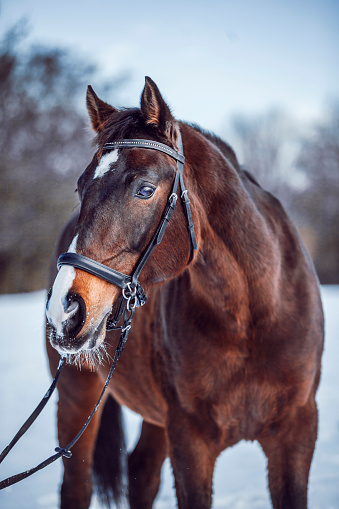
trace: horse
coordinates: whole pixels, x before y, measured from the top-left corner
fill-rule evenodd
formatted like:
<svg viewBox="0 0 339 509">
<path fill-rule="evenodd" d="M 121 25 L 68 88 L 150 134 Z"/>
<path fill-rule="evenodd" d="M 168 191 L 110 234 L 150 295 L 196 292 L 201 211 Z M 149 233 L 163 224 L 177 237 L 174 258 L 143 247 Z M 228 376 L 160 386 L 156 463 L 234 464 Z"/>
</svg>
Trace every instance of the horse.
<svg viewBox="0 0 339 509">
<path fill-rule="evenodd" d="M 67 444 L 81 427 L 97 401 L 121 333 L 108 327 L 121 303 L 124 288 L 71 261 L 55 267 L 60 253 L 88 260 L 133 281 L 136 266 L 143 260 L 138 280 L 147 297 L 147 303 L 136 310 L 128 340 L 102 402 L 86 432 L 73 449 L 71 458 L 65 458 L 60 508 L 88 509 L 94 488 L 98 491 L 106 507 L 128 501 L 131 509 L 151 509 L 160 486 L 160 472 L 166 456 L 171 459 L 178 509 L 206 509 L 211 508 L 214 464 L 222 451 L 242 440 L 258 442 L 267 458 L 268 484 L 273 509 L 306 509 L 308 480 L 317 434 L 318 417 L 315 396 L 320 378 L 324 325 L 318 280 L 310 258 L 280 202 L 240 166 L 232 148 L 221 139 L 193 124 L 176 120 L 154 81 L 146 77 L 139 108 L 117 109 L 100 99 L 89 85 L 87 92 L 87 107 L 97 146 L 92 160 L 78 180 L 79 212 L 70 219 L 60 236 L 52 264 L 46 310 L 46 342 L 51 372 L 55 372 L 60 356 L 67 354 L 67 363 L 60 379 L 57 417 L 59 444 Z M 132 452 L 126 453 L 121 416 L 122 405 L 143 416 L 139 441 Z M 162 220 L 169 200 L 177 197 L 184 180 L 186 186 L 170 219 Z M 144 255 L 163 221 L 167 227 L 145 262 Z M 134 311 L 137 299 L 135 289 L 132 298 Z M 178 192 L 172 192 L 176 180 Z"/>
</svg>

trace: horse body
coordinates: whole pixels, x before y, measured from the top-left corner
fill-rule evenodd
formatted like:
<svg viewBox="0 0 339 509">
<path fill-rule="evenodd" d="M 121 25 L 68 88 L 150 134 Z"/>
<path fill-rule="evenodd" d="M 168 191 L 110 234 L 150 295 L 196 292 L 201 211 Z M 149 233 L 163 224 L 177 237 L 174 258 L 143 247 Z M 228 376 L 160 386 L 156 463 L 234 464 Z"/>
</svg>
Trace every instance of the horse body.
<svg viewBox="0 0 339 509">
<path fill-rule="evenodd" d="M 192 260 L 183 209 L 177 209 L 163 239 L 139 276 L 148 296 L 146 307 L 137 310 L 128 342 L 109 387 L 113 399 L 142 415 L 144 421 L 139 443 L 129 458 L 129 500 L 132 508 L 151 508 L 159 487 L 161 466 L 166 456 L 170 455 L 179 508 L 211 508 L 214 463 L 221 451 L 243 439 L 259 441 L 268 459 L 269 487 L 274 508 L 306 508 L 308 475 L 317 433 L 317 414 L 315 394 L 319 381 L 323 334 L 323 319 L 317 278 L 295 230 L 278 201 L 258 185 L 253 178 L 241 169 L 232 150 L 219 139 L 187 124 L 175 122 L 154 83 L 147 79 L 139 111 L 120 113 L 101 101 L 90 90 L 88 104 L 93 126 L 98 131 L 98 145 L 124 137 L 155 139 L 176 147 L 176 132 L 180 128 L 185 154 L 185 179 L 191 202 L 198 247 Z M 111 157 L 107 172 L 102 170 L 105 156 L 98 152 L 78 183 L 82 204 L 79 217 L 71 221 L 61 237 L 57 255 L 66 250 L 76 236 L 76 251 L 129 274 L 154 231 L 169 192 L 175 169 L 167 156 L 134 147 Z M 112 285 L 80 270 L 73 269 L 73 279 L 62 295 L 59 272 L 48 306 L 48 338 L 59 351 L 83 351 L 104 339 L 109 346 L 117 345 L 117 332 L 105 332 L 106 319 L 120 292 Z M 71 365 L 60 384 L 58 420 L 60 443 L 68 443 L 94 404 L 109 369 L 108 361 L 91 373 L 84 360 L 81 372 Z M 93 454 L 109 424 L 101 410 L 76 448 L 72 460 L 66 460 L 61 507 L 88 507 L 91 494 L 90 476 Z M 129 190 L 141 179 L 157 186 L 154 198 L 138 202 L 134 212 Z M 67 293 L 85 300 L 87 313 L 85 323 L 74 332 L 74 311 L 64 302 Z M 47 342 L 50 361 L 53 370 L 59 354 Z M 101 472 L 107 466 L 104 452 L 97 460 Z M 56 274 L 51 275 L 51 286 Z"/>
</svg>

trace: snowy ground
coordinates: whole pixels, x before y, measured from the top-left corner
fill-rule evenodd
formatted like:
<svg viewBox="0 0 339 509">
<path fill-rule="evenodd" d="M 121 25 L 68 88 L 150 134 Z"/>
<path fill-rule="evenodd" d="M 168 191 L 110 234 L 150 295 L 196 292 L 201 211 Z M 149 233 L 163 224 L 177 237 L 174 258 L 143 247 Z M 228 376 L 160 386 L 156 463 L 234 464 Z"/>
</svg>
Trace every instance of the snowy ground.
<svg viewBox="0 0 339 509">
<path fill-rule="evenodd" d="M 50 377 L 43 345 L 42 320 L 45 296 L 44 291 L 25 295 L 0 296 L 0 342 L 1 347 L 0 370 L 0 402 L 1 406 L 0 429 L 0 450 L 4 448 L 43 395 L 50 382 Z M 310 509 L 339 509 L 339 311 L 339 287 L 323 287 L 323 294 L 326 320 L 326 345 L 323 360 L 323 374 L 317 400 L 320 413 L 319 436 L 311 471 L 309 493 Z M 234 509 L 270 509 L 270 503 L 266 485 L 266 461 L 259 447 L 255 444 L 243 442 L 220 455 L 215 471 L 214 488 L 215 494 L 213 508 Z M 35 465 L 53 453 L 56 442 L 55 420 L 56 398 L 54 398 L 37 421 L 0 467 L 1 479 Z M 56 509 L 58 505 L 58 493 L 62 472 L 61 459 L 57 462 L 24 481 L 0 492 L 0 508 L 5 509 Z M 156 509 L 173 509 L 175 505 L 172 475 L 167 461 L 163 470 L 162 486 L 155 505 Z M 128 442 L 131 447 L 137 438 L 140 422 L 139 417 L 129 411 L 124 414 L 127 426 Z M 94 499 L 91 508 L 99 507 Z"/>
</svg>

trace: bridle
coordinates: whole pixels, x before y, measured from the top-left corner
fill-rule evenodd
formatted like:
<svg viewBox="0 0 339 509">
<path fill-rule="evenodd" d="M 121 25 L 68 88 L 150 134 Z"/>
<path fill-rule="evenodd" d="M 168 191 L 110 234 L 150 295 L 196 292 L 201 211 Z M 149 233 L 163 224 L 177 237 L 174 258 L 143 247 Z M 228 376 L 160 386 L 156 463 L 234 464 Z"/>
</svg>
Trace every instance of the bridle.
<svg viewBox="0 0 339 509">
<path fill-rule="evenodd" d="M 98 407 L 106 390 L 128 337 L 136 307 L 144 305 L 146 301 L 146 295 L 138 280 L 141 272 L 156 246 L 160 244 L 172 215 L 178 199 L 177 191 L 180 183 L 181 193 L 181 199 L 187 222 L 187 226 L 190 240 L 190 255 L 188 263 L 193 259 L 193 251 L 197 249 L 197 245 L 188 194 L 184 184 L 183 175 L 183 168 L 185 160 L 181 137 L 179 132 L 178 152 L 164 144 L 150 140 L 140 139 L 125 139 L 120 141 L 104 144 L 102 150 L 108 150 L 119 148 L 132 148 L 136 147 L 160 151 L 175 159 L 177 163 L 177 169 L 171 191 L 159 224 L 153 236 L 136 265 L 131 275 L 124 274 L 83 255 L 68 252 L 63 254 L 58 258 L 57 264 L 58 270 L 64 265 L 70 265 L 90 273 L 115 285 L 122 289 L 122 294 L 113 320 L 109 321 L 106 329 L 111 330 L 120 329 L 121 333 L 112 364 L 103 389 L 93 410 L 81 429 L 71 442 L 66 447 L 58 447 L 54 450 L 57 452 L 35 467 L 10 477 L 0 482 L 0 490 L 12 485 L 26 478 L 50 464 L 61 457 L 70 458 L 72 454 L 70 449 L 74 446 L 88 426 Z M 0 464 L 9 452 L 34 422 L 49 400 L 58 382 L 66 357 L 62 356 L 56 374 L 50 387 L 39 404 L 14 437 L 10 443 L 0 454 Z M 117 325 L 123 315 L 123 322 L 122 326 Z"/>
<path fill-rule="evenodd" d="M 193 255 L 193 251 L 197 249 L 197 245 L 192 217 L 188 192 L 185 187 L 183 176 L 183 169 L 185 160 L 180 132 L 178 142 L 179 152 L 166 145 L 156 141 L 141 139 L 124 139 L 120 141 L 103 144 L 102 150 L 110 150 L 118 148 L 140 148 L 156 150 L 164 153 L 176 160 L 177 164 L 177 169 L 169 197 L 159 224 L 152 238 L 140 258 L 131 275 L 124 274 L 83 255 L 68 252 L 63 254 L 58 258 L 57 264 L 58 270 L 64 265 L 69 265 L 85 271 L 121 288 L 123 292 L 118 305 L 114 319 L 107 323 L 107 330 L 114 330 L 121 317 L 123 310 L 123 302 L 127 302 L 127 307 L 138 307 L 144 305 L 147 299 L 146 295 L 138 280 L 141 272 L 156 246 L 160 244 L 177 202 L 178 196 L 177 194 L 179 185 L 181 189 L 181 199 L 187 222 L 187 227 L 190 240 L 190 254 L 189 263 L 192 259 Z"/>
</svg>

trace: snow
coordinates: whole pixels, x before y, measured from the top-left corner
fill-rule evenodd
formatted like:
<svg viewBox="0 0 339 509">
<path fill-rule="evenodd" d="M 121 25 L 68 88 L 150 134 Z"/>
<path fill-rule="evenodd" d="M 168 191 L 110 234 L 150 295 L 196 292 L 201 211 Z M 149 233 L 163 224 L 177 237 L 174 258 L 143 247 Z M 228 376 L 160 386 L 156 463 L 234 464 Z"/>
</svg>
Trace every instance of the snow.
<svg viewBox="0 0 339 509">
<path fill-rule="evenodd" d="M 43 341 L 43 319 L 45 300 L 44 291 L 29 294 L 0 296 L 0 329 L 1 347 L 0 370 L 0 399 L 1 405 L 0 432 L 0 450 L 5 447 L 43 396 L 51 381 Z M 326 339 L 321 382 L 317 397 L 320 418 L 318 439 L 310 476 L 309 495 L 309 509 L 339 509 L 339 503 L 339 340 L 339 286 L 328 286 L 322 288 L 326 322 Z M 214 478 L 214 495 L 213 508 L 234 509 L 270 509 L 270 502 L 266 484 L 266 459 L 257 443 L 242 442 L 232 448 L 224 451 L 217 461 Z M 53 395 L 50 401 L 34 425 L 9 454 L 0 467 L 0 479 L 34 466 L 53 453 L 57 444 L 55 418 L 57 396 Z M 62 461 L 58 461 L 29 478 L 0 492 L 0 508 L 5 509 L 56 509 L 58 505 L 58 495 L 62 474 Z M 172 509 L 176 506 L 171 469 L 167 459 L 162 472 L 162 484 L 154 509 Z M 127 410 L 124 412 L 128 443 L 131 448 L 137 439 L 140 425 L 140 417 Z M 99 509 L 99 503 L 94 498 L 90 509 Z"/>
</svg>

